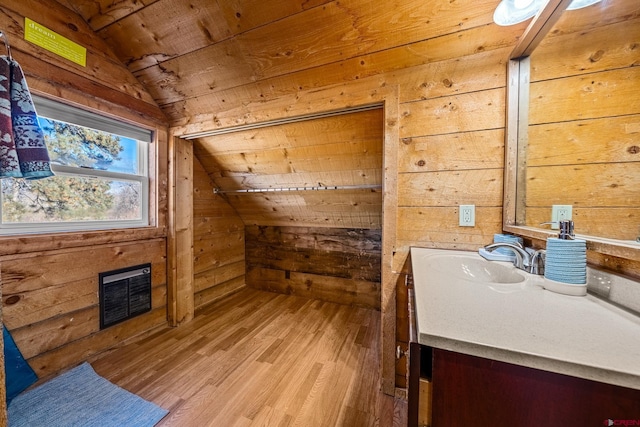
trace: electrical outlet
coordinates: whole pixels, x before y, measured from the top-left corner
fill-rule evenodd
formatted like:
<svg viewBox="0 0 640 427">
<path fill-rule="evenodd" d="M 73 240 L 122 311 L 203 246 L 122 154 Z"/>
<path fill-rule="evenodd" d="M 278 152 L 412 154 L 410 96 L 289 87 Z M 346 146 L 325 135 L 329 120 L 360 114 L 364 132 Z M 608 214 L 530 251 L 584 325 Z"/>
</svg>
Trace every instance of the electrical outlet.
<svg viewBox="0 0 640 427">
<path fill-rule="evenodd" d="M 552 221 L 551 228 L 554 229 L 559 229 L 559 221 L 564 220 L 572 220 L 572 205 L 552 205 L 552 212 L 551 223 Z"/>
<path fill-rule="evenodd" d="M 459 205 L 459 226 L 464 226 L 475 227 L 475 205 Z"/>
</svg>

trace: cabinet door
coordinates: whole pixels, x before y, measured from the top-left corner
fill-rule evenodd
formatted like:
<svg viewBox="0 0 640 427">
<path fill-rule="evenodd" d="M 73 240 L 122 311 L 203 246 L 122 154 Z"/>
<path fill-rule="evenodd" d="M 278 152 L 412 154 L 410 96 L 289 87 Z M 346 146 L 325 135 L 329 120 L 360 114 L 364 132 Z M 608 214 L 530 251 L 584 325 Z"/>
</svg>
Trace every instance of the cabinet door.
<svg viewBox="0 0 640 427">
<path fill-rule="evenodd" d="M 420 397 L 420 371 L 421 345 L 415 342 L 410 342 L 409 349 L 409 371 L 408 394 L 408 427 L 419 427 Z"/>
<path fill-rule="evenodd" d="M 481 427 L 508 426 L 529 427 L 552 426 L 588 426 L 609 425 L 607 420 L 631 420 L 640 421 L 640 391 L 486 359 L 438 349 L 433 349 L 433 425 L 439 427 L 453 427 L 468 426 Z"/>
</svg>

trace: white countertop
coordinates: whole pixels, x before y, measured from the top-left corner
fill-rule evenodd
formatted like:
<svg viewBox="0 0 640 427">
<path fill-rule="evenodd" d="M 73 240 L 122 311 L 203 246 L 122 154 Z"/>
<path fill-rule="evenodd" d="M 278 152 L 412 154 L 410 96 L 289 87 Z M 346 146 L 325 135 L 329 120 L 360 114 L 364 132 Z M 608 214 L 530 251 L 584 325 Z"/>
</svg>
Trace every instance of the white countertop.
<svg viewBox="0 0 640 427">
<path fill-rule="evenodd" d="M 433 271 L 433 263 L 428 256 L 435 254 L 456 254 L 475 255 L 482 260 L 478 253 L 449 250 L 411 248 L 411 256 L 415 290 L 416 318 L 419 343 L 433 347 L 626 387 L 640 389 L 640 318 L 589 294 L 585 296 L 571 296 L 558 294 L 542 288 L 543 277 L 522 273 L 526 278 L 525 282 L 514 284 L 500 284 L 478 283 Z"/>
</svg>

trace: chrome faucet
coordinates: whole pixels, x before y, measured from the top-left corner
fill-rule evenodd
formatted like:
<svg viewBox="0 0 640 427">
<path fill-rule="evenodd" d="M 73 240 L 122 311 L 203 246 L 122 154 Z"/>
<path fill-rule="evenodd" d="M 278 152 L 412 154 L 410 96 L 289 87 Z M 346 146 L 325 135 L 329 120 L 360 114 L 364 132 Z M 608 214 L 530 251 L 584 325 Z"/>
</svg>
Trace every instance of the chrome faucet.
<svg viewBox="0 0 640 427">
<path fill-rule="evenodd" d="M 546 252 L 543 248 L 535 251 L 531 258 L 531 263 L 529 272 L 533 274 L 544 275 L 546 256 Z"/>
<path fill-rule="evenodd" d="M 523 247 L 518 244 L 507 243 L 503 242 L 499 242 L 485 246 L 484 249 L 490 252 L 496 249 L 501 248 L 507 248 L 513 251 L 516 257 L 514 264 L 516 268 L 529 272 L 531 272 L 531 257 L 530 253 L 526 251 Z"/>
</svg>

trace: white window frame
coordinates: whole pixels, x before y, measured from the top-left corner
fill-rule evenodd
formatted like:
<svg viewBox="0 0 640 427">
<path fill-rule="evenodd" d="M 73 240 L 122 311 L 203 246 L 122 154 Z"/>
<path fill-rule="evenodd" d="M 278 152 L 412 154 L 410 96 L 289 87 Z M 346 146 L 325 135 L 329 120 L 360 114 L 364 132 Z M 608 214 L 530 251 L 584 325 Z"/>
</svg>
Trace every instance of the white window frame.
<svg viewBox="0 0 640 427">
<path fill-rule="evenodd" d="M 29 223 L 2 223 L 2 202 L 0 193 L 0 235 L 43 234 L 62 232 L 87 231 L 147 227 L 150 223 L 149 207 L 150 193 L 149 185 L 150 181 L 149 170 L 150 145 L 153 140 L 153 134 L 151 130 L 146 129 L 50 100 L 34 96 L 33 98 L 36 110 L 41 117 L 69 123 L 132 138 L 138 141 L 138 174 L 131 174 L 55 164 L 51 163 L 51 169 L 55 175 L 83 177 L 139 183 L 142 191 L 141 202 L 141 218 L 134 220 L 98 220 L 76 221 Z"/>
</svg>

